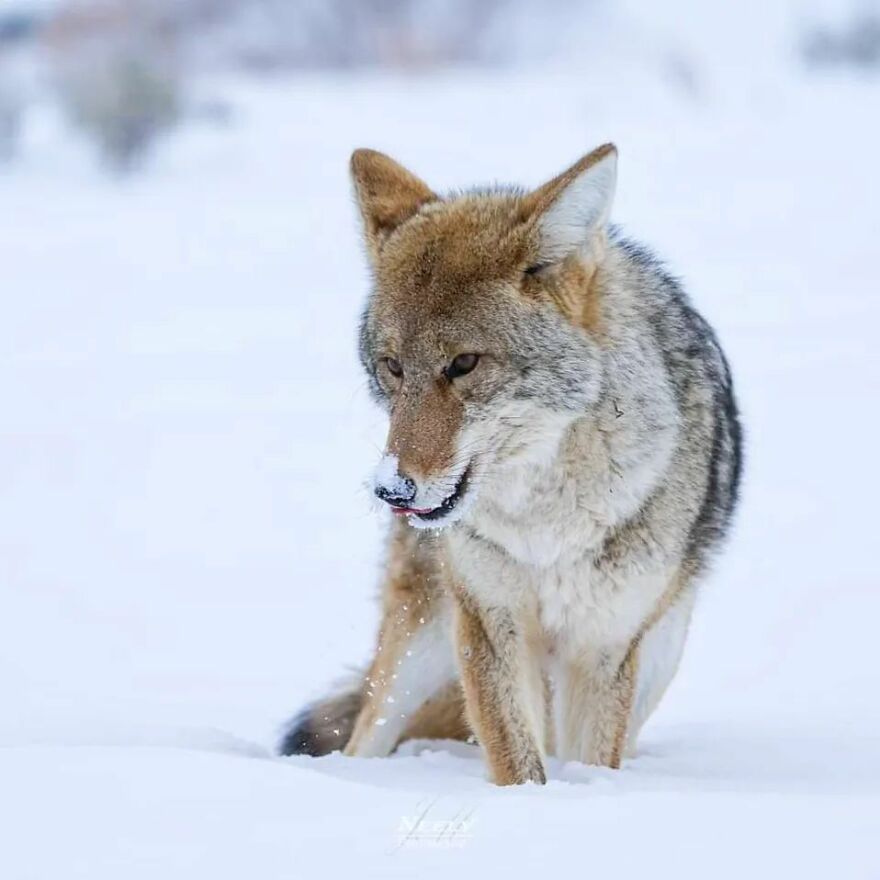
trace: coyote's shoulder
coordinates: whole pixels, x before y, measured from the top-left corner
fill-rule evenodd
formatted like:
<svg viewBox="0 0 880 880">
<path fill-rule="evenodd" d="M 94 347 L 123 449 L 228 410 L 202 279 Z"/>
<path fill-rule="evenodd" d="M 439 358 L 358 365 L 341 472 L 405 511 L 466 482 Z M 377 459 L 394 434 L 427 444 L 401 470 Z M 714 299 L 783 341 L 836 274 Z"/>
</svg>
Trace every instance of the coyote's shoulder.
<svg viewBox="0 0 880 880">
<path fill-rule="evenodd" d="M 729 370 L 714 333 L 659 262 L 607 223 L 616 177 L 616 150 L 605 145 L 538 189 L 474 192 L 443 198 L 383 154 L 358 150 L 351 161 L 375 283 L 361 327 L 361 356 L 374 393 L 391 417 L 387 447 L 376 477 L 376 492 L 397 516 L 385 584 L 383 621 L 377 654 L 361 686 L 306 713 L 294 727 L 286 751 L 322 752 L 342 745 L 352 755 L 386 754 L 407 736 L 477 734 L 497 782 L 543 781 L 544 754 L 616 766 L 674 675 L 683 646 L 696 587 L 728 526 L 739 489 L 741 437 Z M 320 722 L 320 712 L 334 719 L 335 741 Z"/>
</svg>

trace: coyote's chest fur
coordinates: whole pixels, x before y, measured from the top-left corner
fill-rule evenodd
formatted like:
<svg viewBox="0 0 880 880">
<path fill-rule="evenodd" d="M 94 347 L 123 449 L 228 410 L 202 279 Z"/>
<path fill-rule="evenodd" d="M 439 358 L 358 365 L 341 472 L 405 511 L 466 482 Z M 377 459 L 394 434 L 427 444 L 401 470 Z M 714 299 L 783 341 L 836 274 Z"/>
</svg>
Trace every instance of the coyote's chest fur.
<svg viewBox="0 0 880 880">
<path fill-rule="evenodd" d="M 570 426 L 556 453 L 544 461 L 529 460 L 500 472 L 484 502 L 465 517 L 464 527 L 449 535 L 453 566 L 482 600 L 498 606 L 524 609 L 534 614 L 546 648 L 553 653 L 599 651 L 628 643 L 651 613 L 669 583 L 670 571 L 662 563 L 640 571 L 636 559 L 623 571 L 603 564 L 602 553 L 611 530 L 634 515 L 669 456 L 660 442 L 653 463 L 624 479 L 594 428 L 586 424 Z"/>
</svg>

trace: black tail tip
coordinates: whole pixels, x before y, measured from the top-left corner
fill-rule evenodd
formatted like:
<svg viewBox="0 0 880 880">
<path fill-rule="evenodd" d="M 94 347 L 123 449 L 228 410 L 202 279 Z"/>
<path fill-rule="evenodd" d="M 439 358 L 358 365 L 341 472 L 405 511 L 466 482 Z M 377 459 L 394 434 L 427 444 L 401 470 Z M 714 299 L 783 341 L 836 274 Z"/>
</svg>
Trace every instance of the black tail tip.
<svg viewBox="0 0 880 880">
<path fill-rule="evenodd" d="M 278 751 L 281 756 L 306 755 L 313 757 L 318 757 L 326 753 L 326 749 L 322 747 L 322 738 L 321 733 L 314 724 L 312 710 L 308 707 L 295 716 L 289 723 L 278 747 Z"/>
<path fill-rule="evenodd" d="M 354 687 L 305 706 L 286 726 L 277 750 L 282 756 L 303 755 L 319 757 L 344 748 L 352 734 L 356 719 L 363 703 L 360 688 Z"/>
</svg>

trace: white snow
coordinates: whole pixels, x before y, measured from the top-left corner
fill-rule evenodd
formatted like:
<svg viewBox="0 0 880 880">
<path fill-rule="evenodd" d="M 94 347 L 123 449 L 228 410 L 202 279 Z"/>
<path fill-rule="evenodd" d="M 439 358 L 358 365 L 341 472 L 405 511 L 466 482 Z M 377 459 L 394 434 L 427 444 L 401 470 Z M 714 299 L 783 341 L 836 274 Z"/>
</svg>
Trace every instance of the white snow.
<svg viewBox="0 0 880 880">
<path fill-rule="evenodd" d="M 637 40 L 615 19 L 596 65 L 413 77 L 315 76 L 218 85 L 236 104 L 228 129 L 185 128 L 163 145 L 149 171 L 123 184 L 102 178 L 60 122 L 43 110 L 29 125 L 20 161 L 0 174 L 0 876 L 5 880 L 183 878 L 409 877 L 541 874 L 737 878 L 753 876 L 877 878 L 880 872 L 880 674 L 877 656 L 878 584 L 878 230 L 880 130 L 877 77 L 807 77 L 778 38 L 783 17 L 771 4 L 736 4 L 712 17 L 679 1 L 681 29 L 642 8 Z M 370 405 L 356 355 L 357 320 L 368 284 L 345 167 L 352 147 L 370 146 L 390 152 L 439 189 L 498 179 L 537 185 L 609 138 L 621 150 L 614 218 L 665 256 L 719 332 L 733 363 L 748 434 L 747 480 L 735 535 L 701 597 L 679 677 L 643 736 L 640 754 L 618 771 L 551 762 L 548 786 L 499 790 L 488 785 L 476 746 L 412 743 L 391 759 L 273 758 L 272 751 L 281 721 L 372 650 L 383 526 L 366 480 L 383 446 L 384 418 Z M 661 32 L 677 34 L 699 74 L 693 91 L 657 75 L 653 60 Z"/>
<path fill-rule="evenodd" d="M 405 495 L 410 491 L 406 481 L 399 471 L 399 457 L 390 453 L 384 453 L 379 460 L 374 472 L 374 486 L 385 490 L 393 495 Z"/>
</svg>

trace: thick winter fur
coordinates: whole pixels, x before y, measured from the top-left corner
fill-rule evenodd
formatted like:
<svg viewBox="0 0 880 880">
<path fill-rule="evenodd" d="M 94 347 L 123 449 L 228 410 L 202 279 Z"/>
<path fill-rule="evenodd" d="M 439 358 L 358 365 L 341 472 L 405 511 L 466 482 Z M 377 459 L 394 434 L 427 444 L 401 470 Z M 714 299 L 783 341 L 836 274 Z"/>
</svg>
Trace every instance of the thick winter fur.
<svg viewBox="0 0 880 880">
<path fill-rule="evenodd" d="M 741 437 L 729 371 L 714 334 L 673 279 L 646 250 L 626 240 L 608 224 L 616 177 L 616 149 L 606 144 L 534 192 L 498 189 L 441 196 L 383 154 L 357 150 L 351 164 L 375 283 L 361 326 L 361 357 L 375 396 L 391 415 L 386 453 L 376 473 L 377 493 L 400 513 L 392 530 L 377 652 L 359 686 L 307 709 L 292 725 L 281 751 L 320 754 L 343 746 L 348 755 L 387 755 L 407 736 L 465 737 L 471 729 L 485 750 L 491 778 L 499 784 L 545 781 L 544 755 L 618 767 L 677 670 L 698 585 L 728 528 L 739 484 Z"/>
</svg>

